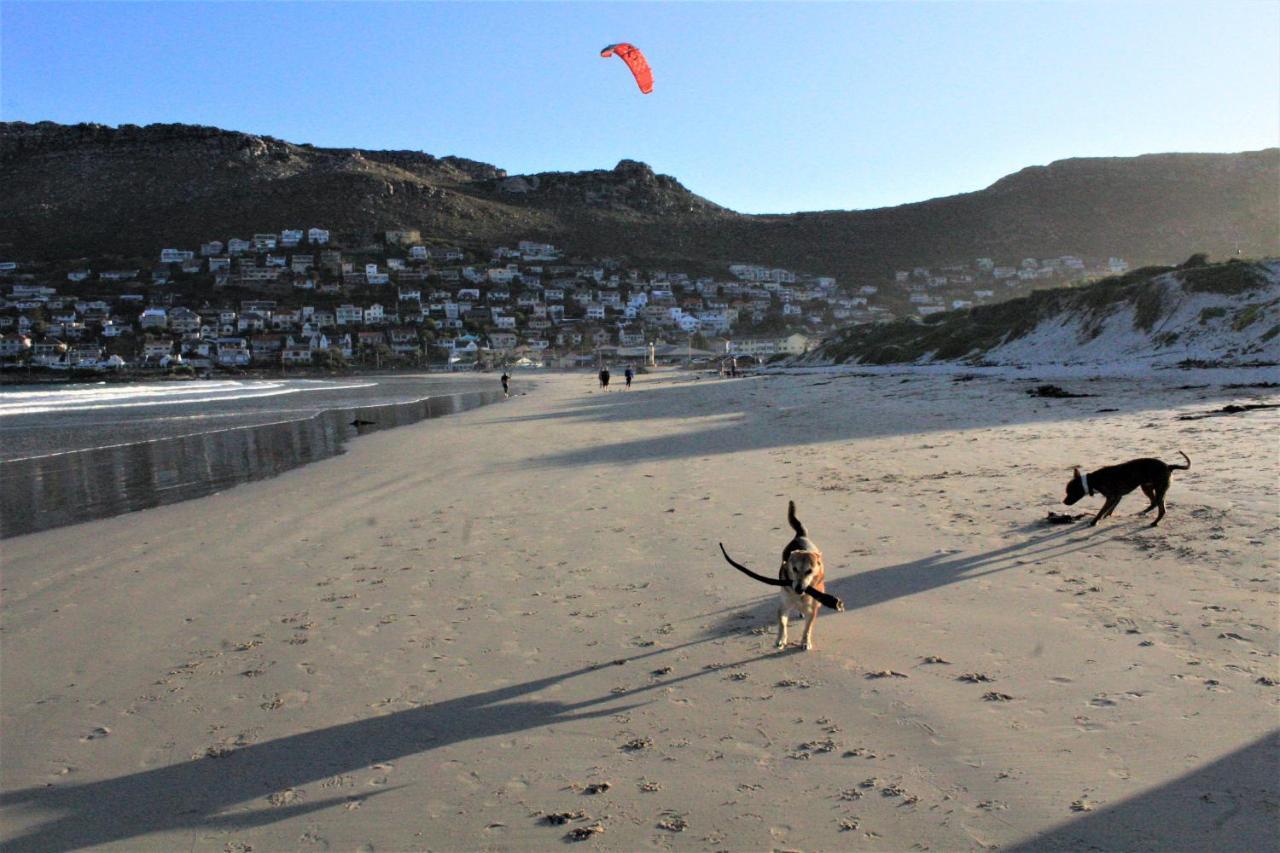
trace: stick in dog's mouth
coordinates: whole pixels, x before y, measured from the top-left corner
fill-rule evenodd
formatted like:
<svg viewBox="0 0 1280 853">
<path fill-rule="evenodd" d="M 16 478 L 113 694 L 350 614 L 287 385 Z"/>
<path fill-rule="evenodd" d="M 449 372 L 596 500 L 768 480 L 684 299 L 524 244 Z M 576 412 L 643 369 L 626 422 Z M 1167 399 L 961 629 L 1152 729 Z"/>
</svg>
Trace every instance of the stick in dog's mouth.
<svg viewBox="0 0 1280 853">
<path fill-rule="evenodd" d="M 752 578 L 768 585 L 782 587 L 787 585 L 785 581 L 777 578 L 771 578 L 756 573 L 731 558 L 722 543 L 718 543 L 725 560 L 732 566 Z M 838 612 L 843 612 L 845 608 L 842 599 L 811 587 L 807 587 L 805 592 L 823 605 Z"/>
</svg>

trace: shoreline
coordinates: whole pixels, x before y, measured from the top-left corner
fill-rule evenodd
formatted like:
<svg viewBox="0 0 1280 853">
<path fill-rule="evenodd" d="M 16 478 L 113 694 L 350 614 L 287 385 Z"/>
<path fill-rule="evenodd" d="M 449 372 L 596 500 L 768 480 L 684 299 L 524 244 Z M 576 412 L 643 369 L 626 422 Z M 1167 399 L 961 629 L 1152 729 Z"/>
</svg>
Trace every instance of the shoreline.
<svg viewBox="0 0 1280 853">
<path fill-rule="evenodd" d="M 27 385 L 43 385 L 151 382 L 188 382 L 212 380 L 267 380 L 300 379 L 353 378 L 364 376 L 398 376 L 429 375 L 433 376 L 478 375 L 499 372 L 494 370 L 437 370 L 427 366 L 397 368 L 354 367 L 346 370 L 295 368 L 284 370 L 276 368 L 240 369 L 218 369 L 200 373 L 177 373 L 171 370 L 60 370 L 45 368 L 35 372 L 28 371 L 20 377 L 21 368 L 8 368 L 0 371 L 0 388 Z"/>
<path fill-rule="evenodd" d="M 500 391 L 465 390 L 426 395 L 389 404 L 357 404 L 320 409 L 306 416 L 208 429 L 110 445 L 71 449 L 0 461 L 0 474 L 5 486 L 0 523 L 0 540 L 58 527 L 135 512 L 202 497 L 344 453 L 349 442 L 364 435 L 453 414 L 500 401 Z"/>
<path fill-rule="evenodd" d="M 670 370 L 637 376 L 635 389 L 599 392 L 590 374 L 541 375 L 538 394 L 367 437 L 342 455 L 203 499 L 5 541 L 2 829 L 5 849 L 294 849 L 315 846 L 409 849 L 546 849 L 582 828 L 589 847 L 706 849 L 1107 848 L 1275 849 L 1278 756 L 1275 539 L 1275 409 L 1194 422 L 1177 420 L 1238 396 L 1231 388 L 1182 388 L 1183 375 L 1094 381 L 1089 400 L 1029 398 L 1023 379 L 955 383 L 950 376 L 840 376 L 768 374 L 725 380 Z M 788 498 L 827 557 L 828 588 L 848 610 L 818 617 L 815 652 L 772 648 L 773 594 L 724 565 L 716 541 L 751 568 L 764 571 L 787 539 Z M 1134 455 L 1171 456 L 1184 448 L 1194 467 L 1175 473 L 1166 520 L 1151 530 L 1132 495 L 1100 527 L 1043 525 L 1075 463 L 1093 467 Z"/>
</svg>

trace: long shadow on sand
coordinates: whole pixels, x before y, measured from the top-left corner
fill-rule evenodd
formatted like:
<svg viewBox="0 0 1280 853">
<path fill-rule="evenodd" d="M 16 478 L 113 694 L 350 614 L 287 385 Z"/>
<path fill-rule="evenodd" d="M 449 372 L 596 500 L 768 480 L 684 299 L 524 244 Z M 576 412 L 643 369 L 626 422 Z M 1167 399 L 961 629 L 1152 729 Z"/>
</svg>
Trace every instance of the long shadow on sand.
<svg viewBox="0 0 1280 853">
<path fill-rule="evenodd" d="M 1109 807 L 1058 826 L 1008 849 L 1025 853 L 1047 850 L 1083 850 L 1280 851 L 1280 730 L 1274 730 L 1254 742 L 1177 779 Z"/>
<path fill-rule="evenodd" d="M 884 566 L 829 580 L 826 591 L 843 599 L 847 612 L 874 606 L 890 601 L 1011 569 L 1026 563 L 1064 557 L 1076 552 L 1089 549 L 1111 539 L 1131 533 L 1129 529 L 1116 529 L 1103 534 L 1069 535 L 1080 532 L 1078 528 L 1058 528 L 1003 547 L 976 554 L 936 554 L 913 561 Z M 772 621 L 779 597 L 770 595 L 755 601 L 745 612 L 740 608 L 732 615 L 726 615 L 711 633 L 718 634 L 736 623 L 749 620 L 751 625 Z M 775 564 L 753 566 L 761 575 L 776 572 Z M 827 610 L 821 618 L 840 618 Z M 767 588 L 744 579 L 746 583 L 761 589 Z"/>
<path fill-rule="evenodd" d="M 356 798 L 346 795 L 269 809 L 225 811 L 238 804 L 244 804 L 299 785 L 452 744 L 611 715 L 637 707 L 641 703 L 617 704 L 643 693 L 712 673 L 702 670 L 628 690 L 573 702 L 514 699 L 600 669 L 669 653 L 704 641 L 696 641 L 447 701 L 246 746 L 219 757 L 205 757 L 98 782 L 21 789 L 0 795 L 0 805 L 55 814 L 27 832 L 0 844 L 7 853 L 76 849 L 136 838 L 149 833 L 179 830 L 224 830 L 250 828 L 325 809 Z M 769 655 L 762 654 L 714 668 L 741 666 Z"/>
<path fill-rule="evenodd" d="M 1170 409 L 1217 397 L 1239 397 L 1248 393 L 1214 386 L 1167 390 L 1157 394 L 1118 394 L 1106 383 L 1094 387 L 1088 379 L 1068 382 L 1071 387 L 1098 393 L 1096 397 L 1048 400 L 1026 396 L 1025 389 L 1035 384 L 1033 379 L 995 379 L 958 383 L 937 376 L 873 376 L 851 374 L 815 380 L 808 385 L 829 386 L 805 404 L 784 406 L 774 403 L 769 386 L 775 377 L 766 376 L 721 382 L 706 380 L 586 395 L 550 412 L 510 418 L 510 422 L 597 422 L 609 429 L 635 421 L 686 419 L 694 427 L 675 434 L 601 442 L 536 457 L 525 463 L 549 468 L 604 463 L 639 463 L 772 448 L 800 443 L 817 443 L 947 430 L 998 428 L 1024 423 L 1050 423 L 1151 412 L 1153 416 L 1171 417 Z M 941 419 L 935 409 L 939 392 L 954 397 L 956 414 Z M 849 407 L 854 416 L 830 417 L 830 407 Z M 889 406 L 898 414 L 888 417 Z"/>
</svg>

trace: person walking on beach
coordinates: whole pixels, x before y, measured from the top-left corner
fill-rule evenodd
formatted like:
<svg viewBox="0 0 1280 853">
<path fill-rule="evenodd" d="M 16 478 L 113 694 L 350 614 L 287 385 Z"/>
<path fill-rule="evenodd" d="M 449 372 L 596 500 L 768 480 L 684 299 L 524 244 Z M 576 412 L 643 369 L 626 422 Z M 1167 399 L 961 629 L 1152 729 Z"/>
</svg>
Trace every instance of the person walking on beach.
<svg viewBox="0 0 1280 853">
<path fill-rule="evenodd" d="M 628 390 L 631 386 L 634 375 L 633 369 L 629 366 L 627 366 L 624 372 L 625 386 Z"/>
<path fill-rule="evenodd" d="M 509 387 L 510 377 L 505 369 L 500 379 L 505 398 L 509 398 Z"/>
<path fill-rule="evenodd" d="M 600 386 L 603 390 L 607 391 L 610 379 L 610 373 L 607 367 L 603 367 L 599 372 L 598 377 Z"/>
</svg>

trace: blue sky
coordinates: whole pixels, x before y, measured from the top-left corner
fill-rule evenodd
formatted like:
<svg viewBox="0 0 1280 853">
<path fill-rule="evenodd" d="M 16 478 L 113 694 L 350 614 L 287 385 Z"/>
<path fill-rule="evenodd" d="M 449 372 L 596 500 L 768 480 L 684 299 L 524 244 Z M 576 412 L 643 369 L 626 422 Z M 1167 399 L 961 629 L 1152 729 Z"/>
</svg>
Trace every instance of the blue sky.
<svg viewBox="0 0 1280 853">
<path fill-rule="evenodd" d="M 0 116 L 3 120 L 120 123 L 185 122 L 211 125 L 324 146 L 411 149 L 488 161 L 512 173 L 609 168 L 622 158 L 642 160 L 717 203 L 745 212 L 872 208 L 979 189 L 1020 168 L 1073 156 L 1123 156 L 1166 151 L 1238 151 L 1280 145 L 1280 2 L 939 3 L 492 3 L 0 2 Z M 653 95 L 640 95 L 620 59 L 600 59 L 599 48 L 616 41 L 631 41 L 647 54 L 657 79 Z"/>
</svg>

